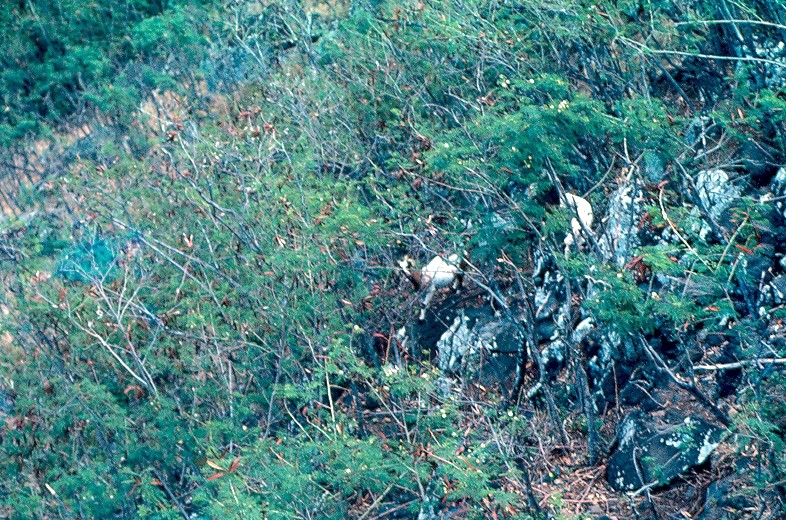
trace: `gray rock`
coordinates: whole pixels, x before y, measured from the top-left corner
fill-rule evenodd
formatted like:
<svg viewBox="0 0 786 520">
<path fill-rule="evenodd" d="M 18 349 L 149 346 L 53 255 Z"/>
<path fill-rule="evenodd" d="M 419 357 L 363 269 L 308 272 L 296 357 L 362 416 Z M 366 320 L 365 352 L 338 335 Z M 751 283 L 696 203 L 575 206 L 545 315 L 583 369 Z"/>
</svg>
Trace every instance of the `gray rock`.
<svg viewBox="0 0 786 520">
<path fill-rule="evenodd" d="M 695 182 L 700 201 L 705 207 L 713 219 L 719 219 L 726 210 L 739 198 L 741 191 L 739 187 L 732 184 L 728 175 L 724 170 L 718 169 L 700 171 L 696 177 Z"/>
<path fill-rule="evenodd" d="M 781 167 L 777 172 L 770 185 L 770 190 L 775 199 L 775 206 L 782 215 L 786 218 L 786 201 L 782 198 L 786 193 L 786 167 Z"/>
<path fill-rule="evenodd" d="M 783 195 L 786 191 L 786 167 L 781 167 L 777 172 L 774 178 L 772 179 L 770 187 L 771 191 L 777 196 Z"/>
<path fill-rule="evenodd" d="M 773 306 L 778 305 L 782 305 L 786 303 L 786 274 L 773 278 L 769 283 L 763 284 L 757 301 L 757 305 L 759 309 L 759 316 L 766 317 Z"/>
<path fill-rule="evenodd" d="M 496 353 L 501 353 L 512 354 L 517 352 L 520 344 L 520 338 L 513 325 L 506 320 L 498 319 L 494 320 L 484 324 L 480 324 L 476 327 L 475 332 L 482 346 L 491 352 Z"/>
<path fill-rule="evenodd" d="M 498 356 L 515 355 L 522 341 L 514 325 L 508 321 L 495 316 L 488 309 L 462 309 L 437 342 L 437 363 L 442 372 L 474 376 L 480 367 L 481 359 L 488 360 Z"/>
<path fill-rule="evenodd" d="M 543 276 L 543 282 L 536 290 L 534 298 L 535 308 L 535 319 L 538 320 L 549 318 L 555 313 L 559 305 L 558 296 L 560 285 L 564 279 L 561 273 L 557 272 L 555 275 L 548 270 Z"/>
<path fill-rule="evenodd" d="M 467 353 L 476 349 L 475 340 L 471 331 L 468 325 L 469 319 L 462 311 L 454 320 L 448 329 L 443 334 L 437 342 L 438 362 L 438 367 L 445 372 L 458 372 L 462 360 L 467 354 Z"/>
<path fill-rule="evenodd" d="M 495 231 L 500 232 L 506 232 L 515 229 L 516 225 L 515 220 L 512 215 L 505 213 L 495 212 L 491 214 L 490 221 L 491 226 Z"/>
<path fill-rule="evenodd" d="M 631 257 L 634 249 L 640 245 L 638 234 L 638 225 L 641 213 L 641 186 L 634 180 L 629 180 L 610 196 L 607 217 L 605 221 L 605 231 L 599 240 L 599 244 L 605 258 L 614 261 L 618 267 L 624 267 Z"/>
<path fill-rule="evenodd" d="M 608 403 L 616 402 L 618 397 L 622 397 L 620 390 L 624 388 L 631 376 L 638 353 L 633 343 L 628 337 L 623 337 L 607 328 L 602 327 L 590 334 L 594 341 L 594 346 L 589 357 L 587 365 L 587 371 L 596 411 L 601 412 Z"/>
<path fill-rule="evenodd" d="M 595 323 L 592 317 L 587 317 L 580 322 L 573 330 L 573 344 L 579 344 L 592 333 L 595 329 Z"/>
<path fill-rule="evenodd" d="M 778 90 L 786 87 L 786 44 L 781 40 L 777 39 L 760 37 L 759 35 L 753 35 L 751 39 L 752 43 L 752 49 L 747 43 L 740 45 L 738 53 L 743 57 L 759 60 L 758 67 L 754 69 L 745 69 L 749 72 L 761 70 L 762 72 L 760 79 L 764 81 L 761 86 L 769 89 Z M 737 66 L 739 72 L 742 70 L 743 65 L 740 62 Z"/>
<path fill-rule="evenodd" d="M 417 520 L 435 520 L 438 518 L 434 511 L 434 507 L 432 503 L 428 502 L 423 504 L 418 515 Z"/>
<path fill-rule="evenodd" d="M 771 146 L 763 140 L 759 140 L 747 139 L 737 153 L 739 161 L 748 175 L 750 186 L 755 187 L 764 187 L 768 185 L 776 174 L 780 160 L 781 154 L 778 149 Z"/>
<path fill-rule="evenodd" d="M 567 351 L 567 346 L 564 340 L 560 338 L 556 338 L 548 344 L 545 348 L 541 350 L 540 356 L 541 360 L 541 365 L 544 369 L 547 377 L 555 377 L 558 372 L 565 366 Z"/>
<path fill-rule="evenodd" d="M 612 487 L 621 491 L 634 491 L 648 485 L 659 486 L 667 484 L 677 476 L 704 462 L 719 444 L 723 429 L 698 417 L 687 417 L 680 423 L 659 428 L 645 421 L 643 413 L 636 411 L 625 417 L 617 426 L 617 447 L 609 460 L 607 468 L 607 479 Z"/>
</svg>

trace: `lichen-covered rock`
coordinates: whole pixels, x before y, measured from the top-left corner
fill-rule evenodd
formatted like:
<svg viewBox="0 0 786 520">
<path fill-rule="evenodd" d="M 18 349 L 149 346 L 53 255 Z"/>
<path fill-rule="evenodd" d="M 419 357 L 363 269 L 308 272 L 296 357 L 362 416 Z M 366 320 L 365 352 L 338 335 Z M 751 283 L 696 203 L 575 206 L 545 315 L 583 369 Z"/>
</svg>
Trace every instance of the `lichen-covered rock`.
<svg viewBox="0 0 786 520">
<path fill-rule="evenodd" d="M 606 327 L 600 327 L 595 330 L 588 331 L 582 339 L 582 347 L 587 356 L 587 373 L 596 411 L 600 413 L 608 404 L 613 403 L 619 398 L 623 397 L 622 391 L 631 378 L 634 366 L 638 366 L 638 355 L 634 345 L 627 337 L 623 337 Z M 640 403 L 632 403 L 628 403 L 636 406 Z"/>
<path fill-rule="evenodd" d="M 555 378 L 557 374 L 565 365 L 567 353 L 567 346 L 564 340 L 559 337 L 557 337 L 544 348 L 540 351 L 541 365 L 545 373 L 546 378 Z"/>
<path fill-rule="evenodd" d="M 710 218 L 717 222 L 721 220 L 724 214 L 741 195 L 741 191 L 740 187 L 734 185 L 725 171 L 720 169 L 701 170 L 696 177 L 695 182 L 696 189 L 698 193 L 699 202 L 707 212 Z M 702 239 L 706 239 L 711 229 L 707 222 L 703 222 L 699 234 Z"/>
<path fill-rule="evenodd" d="M 437 356 L 438 367 L 445 372 L 456 372 L 460 367 L 460 362 L 470 350 L 474 350 L 475 346 L 471 331 L 468 325 L 469 319 L 462 311 L 454 320 L 448 329 L 443 334 L 437 343 Z"/>
<path fill-rule="evenodd" d="M 574 344 L 579 344 L 592 333 L 595 329 L 595 320 L 591 317 L 587 317 L 580 322 L 573 330 L 572 336 Z"/>
<path fill-rule="evenodd" d="M 567 255 L 572 245 L 577 244 L 580 248 L 584 242 L 584 233 L 591 232 L 594 216 L 593 210 L 591 204 L 585 199 L 577 195 L 570 193 L 565 193 L 565 202 L 575 216 L 571 220 L 571 232 L 564 238 L 565 252 Z"/>
<path fill-rule="evenodd" d="M 541 285 L 537 287 L 534 297 L 535 311 L 535 320 L 551 319 L 559 305 L 559 290 L 564 279 L 560 272 L 553 273 L 547 270 L 543 276 Z"/>
<path fill-rule="evenodd" d="M 617 447 L 609 460 L 607 468 L 607 479 L 612 487 L 621 491 L 634 491 L 648 485 L 659 486 L 667 484 L 677 476 L 705 462 L 709 456 L 719 444 L 723 429 L 698 417 L 687 417 L 680 423 L 659 428 L 645 421 L 643 413 L 635 411 L 624 418 L 617 426 Z"/>
<path fill-rule="evenodd" d="M 775 38 L 763 38 L 758 35 L 751 35 L 752 49 L 747 42 L 740 46 L 739 51 L 740 55 L 748 59 L 758 60 L 759 64 L 757 68 L 751 70 L 762 71 L 760 81 L 762 81 L 761 87 L 778 90 L 786 86 L 786 74 L 783 69 L 786 69 L 786 45 L 782 40 Z M 743 68 L 740 62 L 738 69 Z"/>
<path fill-rule="evenodd" d="M 699 198 L 701 202 L 707 210 L 712 218 L 718 219 L 722 214 L 734 201 L 739 195 L 739 188 L 730 184 L 730 179 L 728 175 L 724 170 L 718 169 L 700 171 L 696 177 L 695 183 Z"/>
<path fill-rule="evenodd" d="M 638 351 L 628 337 L 624 337 L 615 331 L 604 327 L 597 335 L 598 347 L 595 353 L 590 357 L 589 362 L 591 368 L 596 368 L 599 374 L 607 372 L 610 366 L 613 361 L 629 362 L 638 357 Z"/>
<path fill-rule="evenodd" d="M 480 364 L 482 353 L 484 359 L 490 359 L 499 355 L 515 355 L 521 343 L 521 339 L 513 324 L 492 314 L 489 309 L 462 309 L 437 342 L 437 365 L 443 372 L 452 373 L 470 374 L 476 372 Z"/>
<path fill-rule="evenodd" d="M 786 201 L 782 198 L 786 193 L 786 167 L 781 167 L 777 172 L 770 184 L 770 190 L 775 200 L 775 206 L 783 217 L 786 218 Z"/>
<path fill-rule="evenodd" d="M 619 267 L 624 267 L 631 257 L 634 249 L 640 245 L 638 234 L 639 223 L 641 215 L 641 188 L 634 178 L 626 182 L 612 194 L 609 200 L 608 212 L 605 221 L 605 230 L 598 242 L 605 258 L 612 261 Z"/>
</svg>

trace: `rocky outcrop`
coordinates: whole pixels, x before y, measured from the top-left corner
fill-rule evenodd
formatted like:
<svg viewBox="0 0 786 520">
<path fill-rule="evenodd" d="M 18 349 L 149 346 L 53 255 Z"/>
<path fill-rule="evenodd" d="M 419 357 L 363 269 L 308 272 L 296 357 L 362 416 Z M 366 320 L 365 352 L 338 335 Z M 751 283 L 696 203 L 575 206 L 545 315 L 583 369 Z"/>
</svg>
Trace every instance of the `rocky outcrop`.
<svg viewBox="0 0 786 520">
<path fill-rule="evenodd" d="M 760 72 L 756 75 L 761 83 L 760 87 L 777 90 L 786 86 L 786 52 L 786 45 L 782 40 L 775 38 L 766 38 L 755 34 L 748 38 L 741 38 L 743 42 L 738 51 L 741 56 L 750 60 L 756 60 L 759 64 L 756 70 Z"/>
<path fill-rule="evenodd" d="M 667 484 L 679 475 L 704 463 L 719 443 L 723 429 L 698 417 L 687 417 L 680 423 L 668 425 L 658 428 L 652 423 L 645 420 L 643 413 L 636 411 L 625 417 L 617 426 L 617 446 L 609 460 L 607 468 L 607 479 L 612 487 L 621 491 L 634 491 L 646 486 L 656 487 Z"/>
<path fill-rule="evenodd" d="M 777 172 L 770 185 L 770 190 L 773 196 L 775 206 L 782 217 L 786 220 L 786 200 L 783 198 L 786 193 L 786 167 L 781 167 Z"/>
<path fill-rule="evenodd" d="M 699 235 L 702 239 L 706 240 L 712 230 L 712 226 L 723 220 L 724 214 L 739 198 L 741 194 L 741 189 L 730 181 L 730 177 L 724 170 L 718 169 L 700 171 L 695 178 L 695 186 L 698 198 L 698 202 L 703 208 L 706 215 L 713 222 L 702 221 L 700 226 Z"/>
<path fill-rule="evenodd" d="M 506 375 L 504 370 L 500 371 L 500 367 L 509 366 L 508 360 L 514 359 L 523 340 L 512 323 L 496 315 L 488 308 L 460 310 L 450 325 L 437 342 L 437 365 L 445 374 L 454 374 L 472 378 L 493 373 L 504 379 Z"/>
<path fill-rule="evenodd" d="M 638 237 L 639 223 L 641 219 L 641 204 L 642 196 L 640 182 L 631 177 L 610 196 L 604 232 L 599 240 L 599 244 L 604 257 L 608 261 L 612 261 L 619 267 L 624 267 L 630 259 L 635 248 L 639 246 L 640 242 Z"/>
</svg>

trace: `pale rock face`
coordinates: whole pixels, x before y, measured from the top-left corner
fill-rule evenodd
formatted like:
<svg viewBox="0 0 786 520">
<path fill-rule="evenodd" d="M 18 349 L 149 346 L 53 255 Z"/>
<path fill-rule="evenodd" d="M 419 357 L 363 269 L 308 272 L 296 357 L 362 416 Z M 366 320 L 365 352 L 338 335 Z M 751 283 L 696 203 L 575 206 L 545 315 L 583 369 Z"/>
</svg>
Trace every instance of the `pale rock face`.
<svg viewBox="0 0 786 520">
<path fill-rule="evenodd" d="M 566 236 L 564 243 L 567 249 L 575 243 L 581 244 L 583 240 L 581 237 L 584 227 L 591 229 L 594 217 L 592 207 L 587 200 L 577 195 L 566 193 L 565 198 L 569 207 L 575 212 L 576 216 L 571 221 L 571 225 L 572 233 Z"/>
<path fill-rule="evenodd" d="M 776 200 L 775 204 L 777 208 L 786 219 L 786 205 L 782 198 L 786 193 L 786 167 L 781 167 L 771 182 L 771 188 L 772 194 Z"/>
<path fill-rule="evenodd" d="M 612 259 L 618 267 L 624 267 L 631 257 L 634 249 L 639 245 L 638 232 L 638 226 L 641 215 L 641 187 L 634 181 L 629 180 L 609 197 L 608 215 L 605 221 L 604 232 L 598 241 L 601 250 L 606 259 Z"/>
<path fill-rule="evenodd" d="M 479 377 L 482 366 L 490 367 L 498 356 L 514 356 L 521 346 L 522 338 L 516 331 L 512 321 L 504 320 L 487 308 L 482 309 L 461 309 L 436 343 L 437 354 L 437 365 L 445 374 L 454 375 L 466 380 L 472 380 Z"/>
<path fill-rule="evenodd" d="M 712 219 L 718 221 L 722 219 L 724 212 L 730 208 L 741 195 L 741 187 L 733 185 L 726 171 L 719 169 L 701 171 L 696 175 L 695 183 L 700 201 L 707 211 Z M 699 231 L 699 235 L 703 240 L 707 238 L 711 230 L 709 224 L 702 221 Z"/>
<path fill-rule="evenodd" d="M 437 344 L 438 354 L 438 365 L 440 369 L 446 372 L 454 372 L 458 371 L 461 361 L 470 350 L 477 347 L 477 342 L 469 326 L 469 318 L 463 315 L 455 317 L 453 324 L 449 328 L 440 338 Z"/>
<path fill-rule="evenodd" d="M 573 330 L 573 342 L 576 344 L 580 344 L 592 331 L 595 327 L 594 321 L 592 317 L 587 317 L 580 322 Z"/>
<path fill-rule="evenodd" d="M 695 182 L 699 197 L 701 202 L 705 207 L 713 219 L 720 219 L 724 211 L 728 209 L 740 195 L 740 188 L 731 184 L 729 176 L 724 170 L 716 169 L 712 170 L 704 170 L 698 173 Z"/>
</svg>

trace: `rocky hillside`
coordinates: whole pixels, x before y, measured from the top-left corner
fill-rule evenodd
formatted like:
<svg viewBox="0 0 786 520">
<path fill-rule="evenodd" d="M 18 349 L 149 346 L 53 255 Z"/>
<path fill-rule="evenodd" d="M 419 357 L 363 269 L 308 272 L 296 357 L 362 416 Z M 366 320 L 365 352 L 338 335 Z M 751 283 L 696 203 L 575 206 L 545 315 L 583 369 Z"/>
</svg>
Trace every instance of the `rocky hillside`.
<svg viewBox="0 0 786 520">
<path fill-rule="evenodd" d="M 11 2 L 1 7 L 0 112 L 0 402 L 0 518 L 465 518 L 721 519 L 786 517 L 786 327 L 786 3 L 778 1 L 434 1 L 325 3 L 282 1 L 98 2 Z"/>
</svg>

